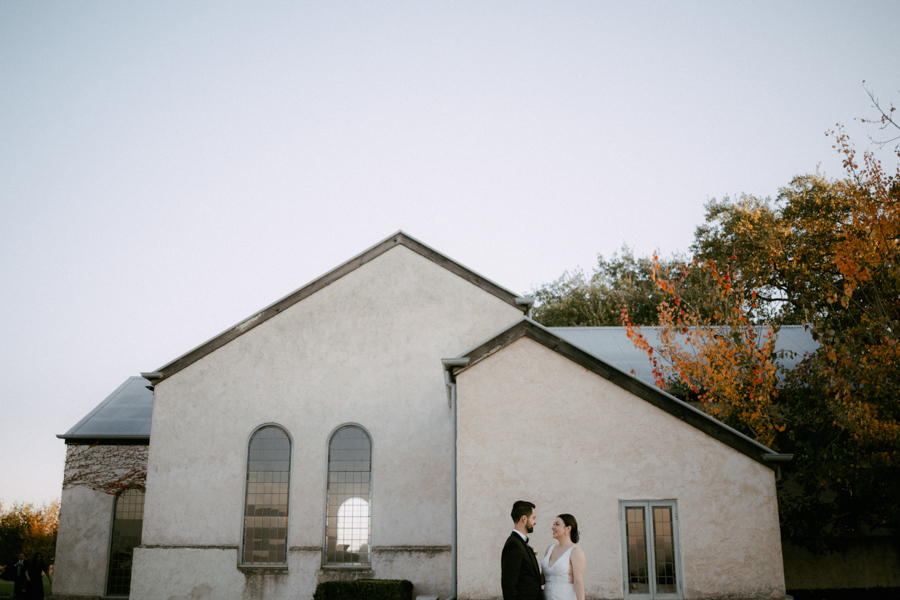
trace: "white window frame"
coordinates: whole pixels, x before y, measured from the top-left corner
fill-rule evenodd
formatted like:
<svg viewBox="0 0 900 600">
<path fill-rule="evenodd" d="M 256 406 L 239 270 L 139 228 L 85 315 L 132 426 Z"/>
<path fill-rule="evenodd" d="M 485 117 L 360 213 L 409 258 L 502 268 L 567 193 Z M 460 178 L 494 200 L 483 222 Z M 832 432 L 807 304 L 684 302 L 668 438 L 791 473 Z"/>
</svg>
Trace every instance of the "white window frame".
<svg viewBox="0 0 900 600">
<path fill-rule="evenodd" d="M 620 536 L 622 549 L 623 589 L 625 599 L 639 600 L 681 600 L 683 596 L 683 576 L 680 541 L 678 508 L 676 500 L 636 500 L 636 501 L 619 501 Z M 655 560 L 655 550 L 653 540 L 653 525 L 652 508 L 665 506 L 672 508 L 673 543 L 675 559 L 676 593 L 659 593 L 656 589 L 656 578 L 654 570 Z M 649 592 L 638 593 L 630 592 L 629 588 L 628 545 L 626 523 L 626 508 L 641 507 L 645 509 L 644 534 L 647 545 Z"/>
</svg>

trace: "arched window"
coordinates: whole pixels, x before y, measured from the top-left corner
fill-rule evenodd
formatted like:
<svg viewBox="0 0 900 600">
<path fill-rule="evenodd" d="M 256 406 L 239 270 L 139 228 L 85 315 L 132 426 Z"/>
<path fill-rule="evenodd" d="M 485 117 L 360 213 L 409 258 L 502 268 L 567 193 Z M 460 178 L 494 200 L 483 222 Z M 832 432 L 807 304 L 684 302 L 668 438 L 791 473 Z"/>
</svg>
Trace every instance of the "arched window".
<svg viewBox="0 0 900 600">
<path fill-rule="evenodd" d="M 288 521 L 291 459 L 291 440 L 283 429 L 274 425 L 265 425 L 254 432 L 250 439 L 248 450 L 242 552 L 241 562 L 245 565 L 286 565 L 288 552 Z"/>
<path fill-rule="evenodd" d="M 119 493 L 116 497 L 114 505 L 114 513 L 109 558 L 106 596 L 128 596 L 130 592 L 131 573 L 133 556 L 133 549 L 141 544 L 141 539 L 144 503 L 144 492 L 136 487 Z"/>
<path fill-rule="evenodd" d="M 329 443 L 327 496 L 326 503 L 326 532 L 325 565 L 367 566 L 371 564 L 370 550 L 371 538 L 371 466 L 372 444 L 368 433 L 359 426 L 348 425 L 340 428 L 333 434 Z"/>
</svg>

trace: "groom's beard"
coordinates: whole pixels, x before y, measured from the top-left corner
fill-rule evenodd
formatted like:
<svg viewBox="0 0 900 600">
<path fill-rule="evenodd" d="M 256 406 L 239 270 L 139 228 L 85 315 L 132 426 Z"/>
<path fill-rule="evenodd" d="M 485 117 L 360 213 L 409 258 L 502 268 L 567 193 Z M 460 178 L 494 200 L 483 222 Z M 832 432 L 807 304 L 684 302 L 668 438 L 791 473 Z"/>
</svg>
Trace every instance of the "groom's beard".
<svg viewBox="0 0 900 600">
<path fill-rule="evenodd" d="M 526 526 L 526 530 L 528 534 L 534 533 L 533 532 L 534 526 Z"/>
</svg>

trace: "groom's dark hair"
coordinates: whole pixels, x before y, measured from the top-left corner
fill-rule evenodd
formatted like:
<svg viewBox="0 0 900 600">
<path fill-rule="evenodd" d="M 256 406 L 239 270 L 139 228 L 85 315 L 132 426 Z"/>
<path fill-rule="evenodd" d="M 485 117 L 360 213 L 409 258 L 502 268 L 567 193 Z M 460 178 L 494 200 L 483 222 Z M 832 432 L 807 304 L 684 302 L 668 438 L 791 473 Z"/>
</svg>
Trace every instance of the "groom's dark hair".
<svg viewBox="0 0 900 600">
<path fill-rule="evenodd" d="M 535 504 L 527 501 L 521 501 L 521 500 L 514 503 L 511 513 L 512 519 L 514 523 L 518 523 L 522 516 L 530 516 L 532 512 L 535 508 Z"/>
</svg>

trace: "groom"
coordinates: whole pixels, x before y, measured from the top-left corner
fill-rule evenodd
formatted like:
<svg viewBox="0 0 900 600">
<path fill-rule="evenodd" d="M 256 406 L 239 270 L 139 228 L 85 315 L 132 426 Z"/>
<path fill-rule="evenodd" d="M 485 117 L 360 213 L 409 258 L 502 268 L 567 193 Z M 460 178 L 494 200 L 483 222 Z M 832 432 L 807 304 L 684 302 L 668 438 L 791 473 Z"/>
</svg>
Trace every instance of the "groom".
<svg viewBox="0 0 900 600">
<path fill-rule="evenodd" d="M 513 506 L 511 514 L 515 527 L 506 542 L 502 552 L 501 577 L 501 585 L 504 600 L 542 600 L 541 575 L 535 552 L 528 544 L 527 534 L 532 533 L 536 520 L 535 504 L 525 501 L 517 501 Z"/>
</svg>

